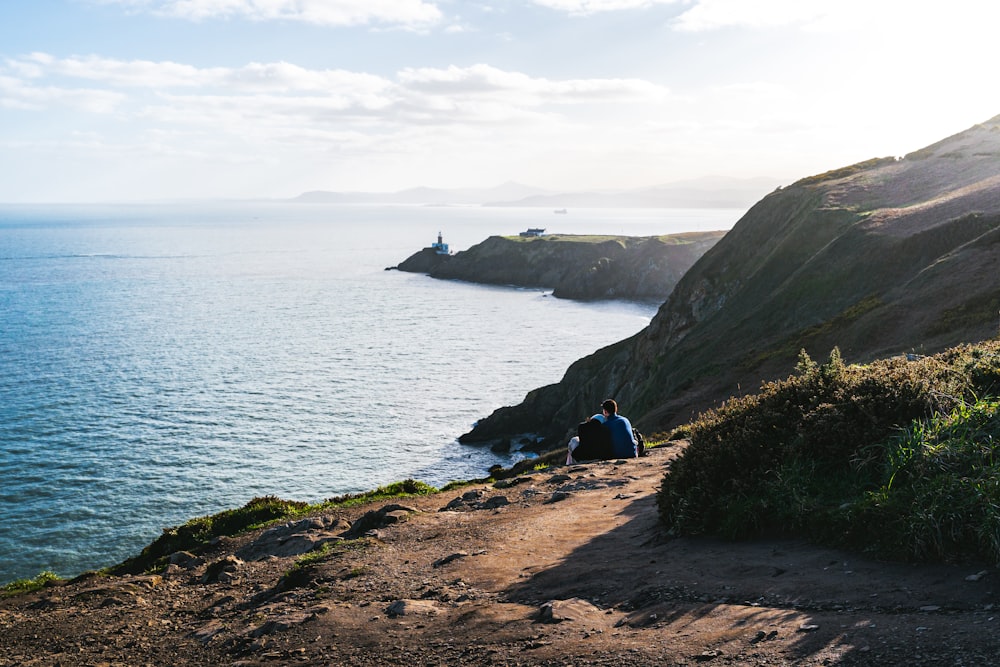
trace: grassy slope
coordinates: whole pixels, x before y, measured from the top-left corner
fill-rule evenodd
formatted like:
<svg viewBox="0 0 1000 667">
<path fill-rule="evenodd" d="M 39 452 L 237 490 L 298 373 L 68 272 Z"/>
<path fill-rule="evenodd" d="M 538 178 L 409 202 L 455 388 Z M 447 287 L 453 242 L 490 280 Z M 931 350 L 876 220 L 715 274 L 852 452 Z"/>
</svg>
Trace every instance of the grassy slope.
<svg viewBox="0 0 1000 667">
<path fill-rule="evenodd" d="M 851 362 L 863 362 L 906 351 L 932 353 L 963 342 L 982 340 L 996 334 L 1000 296 L 1000 233 L 1000 117 L 905 158 L 873 160 L 801 180 L 762 199 L 684 275 L 647 330 L 627 341 L 608 347 L 572 365 L 560 383 L 532 391 L 521 406 L 499 409 L 463 438 L 467 441 L 485 440 L 518 431 L 541 432 L 557 441 L 566 426 L 580 420 L 580 407 L 614 395 L 632 420 L 647 432 L 672 428 L 732 395 L 788 372 L 801 349 L 822 356 L 836 345 Z"/>
</svg>

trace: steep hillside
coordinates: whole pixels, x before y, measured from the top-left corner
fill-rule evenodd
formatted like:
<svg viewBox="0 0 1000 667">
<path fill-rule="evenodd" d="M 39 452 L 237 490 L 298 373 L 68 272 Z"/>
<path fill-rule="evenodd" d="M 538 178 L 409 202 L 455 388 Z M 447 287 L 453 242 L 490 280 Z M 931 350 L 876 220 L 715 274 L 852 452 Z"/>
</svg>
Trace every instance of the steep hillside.
<svg viewBox="0 0 1000 667">
<path fill-rule="evenodd" d="M 537 237 L 491 237 L 467 250 L 451 256 L 434 254 L 432 250 L 424 249 L 398 265 L 399 270 L 427 273 L 436 278 L 461 280 L 480 283 L 552 288 L 556 297 L 585 300 L 608 299 L 612 298 L 663 301 L 687 270 L 724 235 L 723 230 L 648 237 L 557 235 Z"/>
<path fill-rule="evenodd" d="M 905 352 L 930 353 L 961 342 L 981 340 L 996 335 L 1000 310 L 1000 145 L 1000 116 L 899 159 L 877 159 L 803 179 L 762 199 L 685 274 L 647 329 L 572 365 L 560 383 L 531 391 L 521 405 L 498 410 L 461 439 L 467 443 L 528 432 L 559 439 L 606 396 L 617 397 L 625 413 L 647 431 L 666 429 L 733 394 L 755 390 L 761 380 L 785 376 L 791 371 L 801 348 L 822 359 L 836 345 L 850 363 Z"/>
</svg>

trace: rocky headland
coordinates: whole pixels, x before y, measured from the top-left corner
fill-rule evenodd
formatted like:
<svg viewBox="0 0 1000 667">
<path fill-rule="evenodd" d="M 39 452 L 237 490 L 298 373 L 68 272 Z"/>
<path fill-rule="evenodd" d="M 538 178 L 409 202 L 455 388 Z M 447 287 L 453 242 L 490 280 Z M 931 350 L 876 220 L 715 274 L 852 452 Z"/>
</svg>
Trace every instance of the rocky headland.
<svg viewBox="0 0 1000 667">
<path fill-rule="evenodd" d="M 1000 142 L 1000 116 L 901 158 L 879 158 L 805 178 L 764 197 L 681 278 L 646 330 L 573 363 L 560 382 L 530 391 L 520 405 L 499 408 L 461 438 L 464 443 L 484 442 L 530 432 L 548 438 L 548 448 L 564 442 L 567 425 L 575 424 L 606 396 L 616 397 L 625 414 L 644 432 L 667 431 L 731 396 L 754 391 L 764 381 L 786 376 L 803 348 L 815 358 L 824 358 L 837 345 L 847 362 L 864 362 L 899 353 L 930 354 L 960 343 L 984 340 L 997 334 L 1000 308 Z"/>
<path fill-rule="evenodd" d="M 476 283 L 552 289 L 555 297 L 582 300 L 618 299 L 662 302 L 689 268 L 726 234 L 723 230 L 645 237 L 609 236 L 591 236 L 556 234 L 533 237 L 493 236 L 467 250 L 451 255 L 437 254 L 434 248 L 424 248 L 395 267 L 403 271 L 426 273 L 434 278 L 458 280 Z"/>
</svg>

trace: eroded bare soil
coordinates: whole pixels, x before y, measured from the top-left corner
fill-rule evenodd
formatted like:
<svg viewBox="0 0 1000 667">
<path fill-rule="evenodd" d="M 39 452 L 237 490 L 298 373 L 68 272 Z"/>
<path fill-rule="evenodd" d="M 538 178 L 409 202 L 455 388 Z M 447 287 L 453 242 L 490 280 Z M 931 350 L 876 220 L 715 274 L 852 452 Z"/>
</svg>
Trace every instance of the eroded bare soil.
<svg viewBox="0 0 1000 667">
<path fill-rule="evenodd" d="M 492 485 L 359 508 L 218 542 L 206 554 L 178 554 L 163 574 L 114 578 L 91 576 L 25 596 L 0 601 L 0 665 L 628 665 L 1000 665 L 1000 610 L 995 609 L 1000 573 L 994 566 L 975 564 L 920 566 L 885 563 L 796 541 L 731 543 L 708 539 L 667 539 L 658 523 L 654 493 L 677 446 L 656 449 L 643 459 L 562 467 Z M 306 567 L 294 567 L 304 551 L 327 541 L 326 553 Z"/>
</svg>

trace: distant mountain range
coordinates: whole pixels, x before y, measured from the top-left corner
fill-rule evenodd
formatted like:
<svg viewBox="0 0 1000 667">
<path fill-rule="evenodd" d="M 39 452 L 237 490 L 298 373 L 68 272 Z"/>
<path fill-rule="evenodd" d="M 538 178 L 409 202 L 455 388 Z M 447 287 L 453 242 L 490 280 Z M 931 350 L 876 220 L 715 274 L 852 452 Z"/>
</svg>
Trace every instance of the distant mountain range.
<svg viewBox="0 0 1000 667">
<path fill-rule="evenodd" d="M 476 205 L 498 207 L 589 208 L 746 208 L 782 184 L 779 180 L 765 177 L 744 179 L 711 176 L 698 179 L 675 182 L 657 186 L 625 190 L 605 191 L 553 192 L 513 182 L 509 182 L 492 188 L 440 189 L 420 187 L 390 193 L 314 191 L 304 193 L 291 200 L 295 202 L 341 204 L 401 204 L 437 206 L 462 205 Z"/>
</svg>

